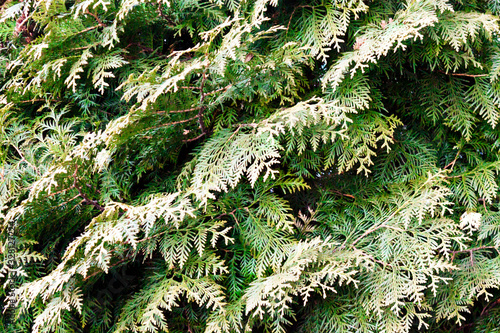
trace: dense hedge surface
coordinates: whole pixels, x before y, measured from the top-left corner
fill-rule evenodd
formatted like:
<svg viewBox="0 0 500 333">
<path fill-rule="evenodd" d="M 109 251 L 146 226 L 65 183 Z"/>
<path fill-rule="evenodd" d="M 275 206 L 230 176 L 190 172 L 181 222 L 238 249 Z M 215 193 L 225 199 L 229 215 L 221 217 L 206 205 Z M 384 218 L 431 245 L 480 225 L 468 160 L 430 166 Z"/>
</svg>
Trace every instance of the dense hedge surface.
<svg viewBox="0 0 500 333">
<path fill-rule="evenodd" d="M 0 320 L 1 332 L 111 332 L 418 332 L 500 332 L 500 219 L 498 189 L 500 165 L 500 77 L 499 2 L 495 0 L 306 0 L 67 0 L 1 0 L 0 18 L 0 259 L 0 298 L 5 308 Z"/>
</svg>

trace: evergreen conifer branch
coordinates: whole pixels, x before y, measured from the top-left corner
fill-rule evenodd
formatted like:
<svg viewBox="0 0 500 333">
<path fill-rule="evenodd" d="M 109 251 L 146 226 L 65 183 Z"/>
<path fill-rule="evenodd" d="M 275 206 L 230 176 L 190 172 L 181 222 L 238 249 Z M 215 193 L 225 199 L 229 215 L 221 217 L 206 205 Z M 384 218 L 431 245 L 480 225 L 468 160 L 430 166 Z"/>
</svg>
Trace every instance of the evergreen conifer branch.
<svg viewBox="0 0 500 333">
<path fill-rule="evenodd" d="M 0 216 L 1 295 L 15 296 L 14 308 L 0 318 L 0 326 L 4 332 L 293 332 L 446 332 L 453 331 L 492 332 L 498 325 L 500 223 L 498 209 L 500 133 L 497 125 L 500 105 L 498 25 L 499 6 L 495 1 L 407 0 L 278 2 L 274 0 L 174 1 L 41 0 L 4 3 L 0 9 Z M 13 289 L 9 279 L 15 271 L 20 276 Z M 11 225 L 15 224 L 16 244 L 12 247 Z M 17 269 L 9 263 L 9 254 L 15 254 Z M 116 289 L 115 280 L 126 281 Z"/>
</svg>

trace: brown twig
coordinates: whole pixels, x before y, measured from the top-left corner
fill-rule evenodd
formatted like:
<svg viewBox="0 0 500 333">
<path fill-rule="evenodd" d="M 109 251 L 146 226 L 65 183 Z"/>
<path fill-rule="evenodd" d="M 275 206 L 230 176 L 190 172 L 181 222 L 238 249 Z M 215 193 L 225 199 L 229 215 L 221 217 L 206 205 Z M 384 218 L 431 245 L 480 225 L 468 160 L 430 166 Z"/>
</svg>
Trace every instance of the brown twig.
<svg viewBox="0 0 500 333">
<path fill-rule="evenodd" d="M 145 131 L 158 128 L 174 125 L 188 122 L 193 120 L 197 118 L 199 118 L 199 114 L 195 116 L 190 118 L 174 122 L 163 124 L 156 126 L 150 127 L 143 130 Z"/>
<path fill-rule="evenodd" d="M 216 93 L 222 91 L 226 91 L 233 86 L 231 85 L 233 84 L 230 84 L 225 87 L 221 88 L 220 88 L 216 90 L 206 93 L 205 96 L 208 96 Z"/>
<path fill-rule="evenodd" d="M 451 73 L 440 70 L 437 71 L 444 74 L 455 76 L 468 77 L 476 78 L 477 77 L 486 77 L 489 75 L 487 74 L 477 74 L 459 73 Z"/>
<path fill-rule="evenodd" d="M 479 203 L 480 202 L 482 201 L 483 202 L 483 206 L 486 211 L 487 208 L 486 203 L 486 199 L 482 198 L 479 198 L 477 199 Z"/>
<path fill-rule="evenodd" d="M 481 246 L 483 247 L 478 247 L 470 249 L 457 251 L 451 251 L 452 255 L 452 262 L 454 259 L 456 254 L 459 253 L 468 253 L 470 254 L 470 258 L 471 266 L 473 266 L 475 265 L 474 260 L 474 251 L 476 251 L 486 249 L 498 249 L 494 246 Z"/>
<path fill-rule="evenodd" d="M 487 305 L 482 311 L 480 315 L 480 317 L 484 316 L 486 314 L 494 307 L 499 304 L 500 304 L 500 298 L 496 300 Z"/>
<path fill-rule="evenodd" d="M 462 174 L 458 175 L 452 176 L 446 176 L 443 178 L 447 179 L 451 179 L 458 178 L 465 176 Z"/>
<path fill-rule="evenodd" d="M 90 27 L 87 28 L 74 34 L 73 36 L 78 36 L 76 35 L 82 34 L 89 31 L 97 29 L 101 27 L 102 26 L 98 24 L 98 25 Z"/>
<path fill-rule="evenodd" d="M 33 12 L 31 13 L 25 17 L 23 21 L 22 21 L 18 24 L 16 24 L 16 26 L 21 27 L 23 27 L 32 16 L 35 12 Z M 26 14 L 25 13 L 24 11 L 23 11 L 24 12 L 21 17 Z"/>
<path fill-rule="evenodd" d="M 71 201 L 72 201 L 77 198 L 80 197 L 80 194 L 78 194 L 76 195 L 70 199 L 66 201 L 59 204 L 60 205 L 55 206 L 56 208 L 68 203 Z M 81 201 L 84 202 L 84 200 Z"/>
<path fill-rule="evenodd" d="M 48 198 L 65 192 L 70 190 L 74 188 L 73 185 L 68 188 L 60 190 L 54 193 L 49 194 L 44 198 Z"/>
<path fill-rule="evenodd" d="M 451 73 L 451 75 L 456 76 L 470 77 L 474 78 L 479 77 L 486 77 L 489 75 L 487 74 L 475 74 L 459 73 Z"/>
<path fill-rule="evenodd" d="M 205 133 L 201 133 L 201 134 L 193 138 L 184 140 L 182 141 L 186 143 L 190 142 L 195 141 L 204 136 L 205 135 L 206 135 Z"/>
<path fill-rule="evenodd" d="M 299 5 L 301 6 L 296 6 L 292 12 L 292 13 L 289 19 L 286 29 L 287 30 L 286 37 L 288 34 L 289 29 L 291 22 L 291 21 L 295 13 L 298 8 L 304 8 L 308 7 L 313 8 L 313 6 L 307 5 Z"/>
<path fill-rule="evenodd" d="M 490 303 L 484 308 L 483 309 L 479 316 L 479 317 L 483 317 L 484 316 L 494 307 L 499 304 L 500 304 L 500 299 L 498 299 Z M 458 326 L 458 330 L 463 330 L 470 327 L 474 326 L 475 322 L 471 323 L 470 323 L 462 325 L 459 328 Z"/>
<path fill-rule="evenodd" d="M 192 86 L 181 86 L 178 88 L 185 89 L 200 90 L 200 87 Z"/>
<path fill-rule="evenodd" d="M 455 164 L 459 156 L 460 152 L 460 150 L 458 150 L 456 155 L 454 159 L 455 160 L 452 160 L 449 164 L 444 167 L 444 169 L 446 169 L 451 166 L 451 169 L 449 170 L 453 170 Z"/>
<path fill-rule="evenodd" d="M 249 211 L 249 207 L 238 207 L 236 208 L 230 212 L 221 214 L 215 218 L 216 220 L 228 215 L 232 216 L 234 219 L 237 225 L 240 226 L 239 222 L 235 214 L 236 211 L 239 210 L 244 210 Z"/>
<path fill-rule="evenodd" d="M 99 204 L 96 200 L 92 200 L 82 191 L 82 187 L 77 184 L 77 182 L 78 176 L 77 178 L 78 165 L 77 165 L 73 174 L 73 177 L 74 181 L 72 186 L 78 190 L 79 194 L 79 196 L 83 198 L 85 204 L 91 205 L 95 207 L 102 212 L 103 211 L 105 210 L 103 206 L 99 205 Z"/>
<path fill-rule="evenodd" d="M 203 115 L 205 108 L 203 105 L 203 102 L 206 96 L 205 92 L 204 94 L 204 89 L 205 83 L 207 79 L 206 73 L 208 69 L 208 63 L 202 74 L 202 80 L 200 88 L 200 93 L 201 91 L 200 98 L 200 104 L 201 106 L 198 113 L 198 120 L 200 128 L 203 134 L 207 132 L 204 122 Z"/>
<path fill-rule="evenodd" d="M 97 45 L 99 44 L 92 44 L 90 45 L 74 48 L 69 49 L 69 51 L 78 51 L 87 49 Z"/>
<path fill-rule="evenodd" d="M 124 48 L 127 49 L 130 47 L 135 45 L 136 46 L 140 48 L 142 50 L 139 52 L 148 52 L 150 53 L 155 51 L 153 49 L 143 45 L 141 43 L 135 42 L 137 43 L 130 43 Z"/>
<path fill-rule="evenodd" d="M 185 109 L 181 110 L 163 111 L 156 111 L 152 113 L 154 114 L 159 114 L 176 113 L 185 113 L 195 111 L 200 109 L 202 107 L 195 107 L 193 108 Z"/>
<path fill-rule="evenodd" d="M 27 103 L 44 102 L 56 102 L 60 100 L 54 99 L 46 99 L 40 98 L 38 99 L 34 99 L 23 101 L 19 101 L 19 103 Z"/>
<path fill-rule="evenodd" d="M 87 9 L 84 13 L 85 14 L 90 15 L 95 18 L 98 23 L 100 27 L 104 27 L 106 26 L 99 18 L 96 14 L 92 13 Z"/>
<path fill-rule="evenodd" d="M 221 214 L 216 217 L 215 216 L 215 220 L 217 220 L 223 217 L 228 215 L 232 215 L 239 209 L 245 209 L 249 207 L 244 207 L 242 208 L 238 207 L 236 208 L 230 212 L 224 213 Z"/>
<path fill-rule="evenodd" d="M 454 254 L 471 252 L 480 250 L 489 249 L 497 249 L 497 247 L 493 246 L 480 246 L 482 247 L 471 248 L 473 249 L 460 250 L 454 251 L 450 251 L 450 253 Z"/>
<path fill-rule="evenodd" d="M 467 328 L 471 327 L 475 324 L 473 323 L 467 323 L 469 324 L 460 325 L 462 326 L 458 327 L 458 330 L 463 330 Z"/>
<path fill-rule="evenodd" d="M 40 176 L 40 173 L 37 167 L 28 161 L 26 159 L 24 155 L 19 149 L 16 145 L 12 145 L 16 151 L 17 151 L 21 158 L 21 162 L 23 162 L 23 161 L 33 168 L 35 170 L 36 174 Z"/>
<path fill-rule="evenodd" d="M 356 198 L 352 195 L 343 193 L 337 190 L 333 190 L 333 192 L 342 196 L 348 197 L 354 199 Z"/>
<path fill-rule="evenodd" d="M 84 203 L 90 205 L 94 206 L 96 208 L 101 211 L 101 212 L 105 210 L 105 208 L 99 204 L 97 200 L 92 200 L 87 197 L 86 194 L 83 193 L 79 187 L 77 187 L 80 196 L 84 199 Z"/>
</svg>

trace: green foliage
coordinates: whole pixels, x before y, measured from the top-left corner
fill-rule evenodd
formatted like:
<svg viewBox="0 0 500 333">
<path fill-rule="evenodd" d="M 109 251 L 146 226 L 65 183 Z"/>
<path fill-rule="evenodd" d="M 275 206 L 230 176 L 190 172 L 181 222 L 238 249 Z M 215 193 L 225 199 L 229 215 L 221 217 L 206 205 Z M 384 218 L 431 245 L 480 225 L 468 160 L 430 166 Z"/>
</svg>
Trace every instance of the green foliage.
<svg viewBox="0 0 500 333">
<path fill-rule="evenodd" d="M 243 1 L 235 0 L 127 0 L 110 2 L 106 0 L 5 1 L 0 8 L 0 260 L 0 300 L 13 301 L 0 318 L 1 332 L 191 332 L 417 332 L 498 332 L 500 304 L 500 217 L 499 208 L 500 134 L 499 130 L 500 88 L 499 1 L 406 0 Z"/>
</svg>

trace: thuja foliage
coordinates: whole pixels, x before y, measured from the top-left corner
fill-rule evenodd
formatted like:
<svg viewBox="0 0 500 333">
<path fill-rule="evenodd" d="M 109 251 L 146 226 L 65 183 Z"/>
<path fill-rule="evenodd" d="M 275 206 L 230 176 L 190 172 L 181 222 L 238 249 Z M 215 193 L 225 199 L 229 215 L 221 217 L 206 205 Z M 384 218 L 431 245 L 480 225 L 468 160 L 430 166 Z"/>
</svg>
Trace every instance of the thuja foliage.
<svg viewBox="0 0 500 333">
<path fill-rule="evenodd" d="M 0 13 L 0 138 L 1 300 L 5 306 L 0 321 L 1 332 L 417 332 L 497 332 L 500 325 L 500 215 L 498 193 L 500 162 L 500 81 L 499 2 L 495 0 L 297 0 L 289 1 L 267 0 L 8 0 L 2 2 Z M 110 291 L 110 284 L 123 274 L 126 282 Z M 14 265 L 7 259 L 13 245 L 15 252 Z"/>
</svg>

